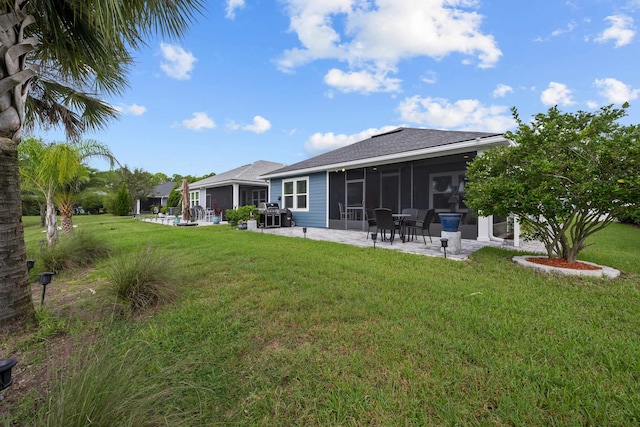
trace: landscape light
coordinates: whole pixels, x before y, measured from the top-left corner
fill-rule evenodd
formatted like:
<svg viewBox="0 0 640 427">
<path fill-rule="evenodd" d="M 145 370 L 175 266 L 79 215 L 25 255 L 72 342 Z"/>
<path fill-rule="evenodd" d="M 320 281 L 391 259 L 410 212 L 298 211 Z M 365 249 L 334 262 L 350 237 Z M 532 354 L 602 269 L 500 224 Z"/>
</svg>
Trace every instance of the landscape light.
<svg viewBox="0 0 640 427">
<path fill-rule="evenodd" d="M 446 238 L 441 238 L 441 243 L 444 253 L 444 257 L 446 260 L 447 256 L 446 249 L 448 245 L 448 239 Z"/>
<path fill-rule="evenodd" d="M 52 279 L 52 276 L 56 273 L 50 272 L 44 272 L 39 274 L 39 284 L 43 286 L 42 294 L 41 299 L 41 306 L 43 305 L 45 297 L 46 290 L 46 286 L 51 283 Z"/>
</svg>

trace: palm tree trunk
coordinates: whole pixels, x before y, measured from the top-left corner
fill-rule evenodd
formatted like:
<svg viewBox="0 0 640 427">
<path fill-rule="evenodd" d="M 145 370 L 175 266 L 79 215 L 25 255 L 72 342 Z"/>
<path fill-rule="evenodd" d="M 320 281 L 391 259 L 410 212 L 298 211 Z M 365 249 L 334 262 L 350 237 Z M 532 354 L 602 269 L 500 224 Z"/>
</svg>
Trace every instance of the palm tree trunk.
<svg viewBox="0 0 640 427">
<path fill-rule="evenodd" d="M 0 198 L 1 202 L 0 207 L 0 326 L 20 318 L 28 322 L 33 321 L 35 312 L 32 300 L 26 265 L 26 251 L 21 214 L 22 208 L 20 194 L 18 161 L 16 145 L 12 140 L 5 138 L 0 138 Z"/>
<path fill-rule="evenodd" d="M 56 212 L 54 204 L 52 195 L 47 195 L 47 199 L 46 204 L 47 204 L 46 215 L 46 236 L 48 245 L 53 245 L 58 241 L 57 224 Z"/>
</svg>

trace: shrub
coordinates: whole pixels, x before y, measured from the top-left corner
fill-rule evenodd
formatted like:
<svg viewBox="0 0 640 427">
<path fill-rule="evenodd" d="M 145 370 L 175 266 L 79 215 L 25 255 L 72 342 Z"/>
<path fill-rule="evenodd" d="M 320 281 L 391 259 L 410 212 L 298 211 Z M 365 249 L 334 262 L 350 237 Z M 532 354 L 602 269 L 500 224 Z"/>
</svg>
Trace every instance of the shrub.
<svg viewBox="0 0 640 427">
<path fill-rule="evenodd" d="M 123 182 L 116 195 L 114 210 L 114 215 L 120 216 L 124 216 L 128 215 L 131 209 L 132 199 L 127 191 L 126 184 Z"/>
<path fill-rule="evenodd" d="M 618 221 L 623 223 L 634 224 L 640 225 L 640 207 L 633 208 L 629 207 L 626 211 L 618 216 Z"/>
<path fill-rule="evenodd" d="M 241 222 L 245 222 L 249 220 L 252 212 L 254 212 L 254 215 L 257 215 L 257 208 L 253 205 L 247 205 L 234 209 L 230 209 L 226 210 L 225 214 L 226 218 L 230 225 L 235 225 Z"/>
<path fill-rule="evenodd" d="M 164 302 L 170 301 L 177 295 L 178 281 L 177 271 L 173 264 L 172 259 L 159 253 L 148 246 L 143 250 L 139 250 L 133 254 L 129 253 L 112 259 L 107 267 L 107 279 L 110 285 L 110 292 L 122 303 L 126 305 L 133 311 L 143 309 Z"/>
<path fill-rule="evenodd" d="M 57 273 L 65 269 L 70 269 L 82 267 L 90 265 L 97 259 L 106 256 L 110 253 L 110 247 L 94 235 L 82 230 L 77 230 L 71 234 L 62 236 L 59 240 L 57 244 L 45 247 L 40 253 L 40 257 L 45 270 Z"/>
<path fill-rule="evenodd" d="M 48 392 L 47 398 L 36 414 L 32 425 L 47 427 L 61 426 L 76 427 L 91 425 L 102 426 L 149 426 L 168 425 L 177 426 L 186 425 L 186 416 L 178 411 L 170 411 L 171 407 L 167 402 L 175 401 L 183 390 L 183 386 L 172 384 L 167 372 L 160 370 L 155 366 L 154 357 L 150 357 L 154 350 L 143 342 L 133 342 L 127 341 L 121 344 L 106 341 L 92 348 L 78 352 L 71 357 L 66 364 L 56 371 L 52 379 L 53 385 Z"/>
</svg>

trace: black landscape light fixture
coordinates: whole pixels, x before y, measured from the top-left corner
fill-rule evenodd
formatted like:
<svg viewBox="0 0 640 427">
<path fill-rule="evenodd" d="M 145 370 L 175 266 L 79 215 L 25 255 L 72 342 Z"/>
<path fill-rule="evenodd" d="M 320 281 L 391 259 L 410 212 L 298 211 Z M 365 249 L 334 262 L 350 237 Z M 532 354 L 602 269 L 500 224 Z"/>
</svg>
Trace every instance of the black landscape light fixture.
<svg viewBox="0 0 640 427">
<path fill-rule="evenodd" d="M 52 279 L 52 276 L 56 273 L 50 272 L 43 272 L 39 274 L 39 284 L 43 286 L 42 294 L 41 299 L 41 306 L 43 305 L 45 297 L 46 290 L 46 286 L 51 283 Z"/>
<path fill-rule="evenodd" d="M 28 270 L 28 272 L 33 268 L 35 264 L 35 260 L 31 259 L 27 260 L 26 262 Z"/>
<path fill-rule="evenodd" d="M 264 231 L 265 225 L 264 223 L 260 223 L 259 225 L 259 229 L 260 227 L 262 234 Z"/>
<path fill-rule="evenodd" d="M 17 364 L 17 360 L 13 359 L 0 359 L 0 391 L 5 389 L 12 385 L 12 368 Z M 0 394 L 0 401 L 3 398 Z"/>
<path fill-rule="evenodd" d="M 446 249 L 448 246 L 448 239 L 446 238 L 441 238 L 441 245 L 443 249 L 444 253 L 444 257 L 446 260 L 447 256 Z"/>
<path fill-rule="evenodd" d="M 306 239 L 307 227 L 303 227 L 302 229 L 304 236 L 305 240 Z"/>
<path fill-rule="evenodd" d="M 373 244 L 375 250 L 377 238 L 377 232 L 375 233 L 371 233 L 371 239 L 373 243 Z"/>
</svg>

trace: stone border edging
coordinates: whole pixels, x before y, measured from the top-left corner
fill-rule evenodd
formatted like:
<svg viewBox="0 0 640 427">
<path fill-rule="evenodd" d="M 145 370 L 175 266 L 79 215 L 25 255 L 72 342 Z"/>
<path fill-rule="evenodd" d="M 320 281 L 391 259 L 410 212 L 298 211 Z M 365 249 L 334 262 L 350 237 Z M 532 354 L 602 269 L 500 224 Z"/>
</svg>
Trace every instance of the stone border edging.
<svg viewBox="0 0 640 427">
<path fill-rule="evenodd" d="M 611 279 L 615 279 L 620 275 L 620 271 L 612 268 L 585 261 L 579 261 L 583 263 L 599 267 L 603 270 L 582 270 L 561 268 L 539 264 L 527 261 L 526 258 L 549 258 L 546 256 L 537 256 L 527 255 L 525 256 L 515 256 L 511 259 L 519 265 L 540 270 L 546 272 L 553 272 L 568 275 L 575 275 L 597 277 L 606 277 Z"/>
</svg>

